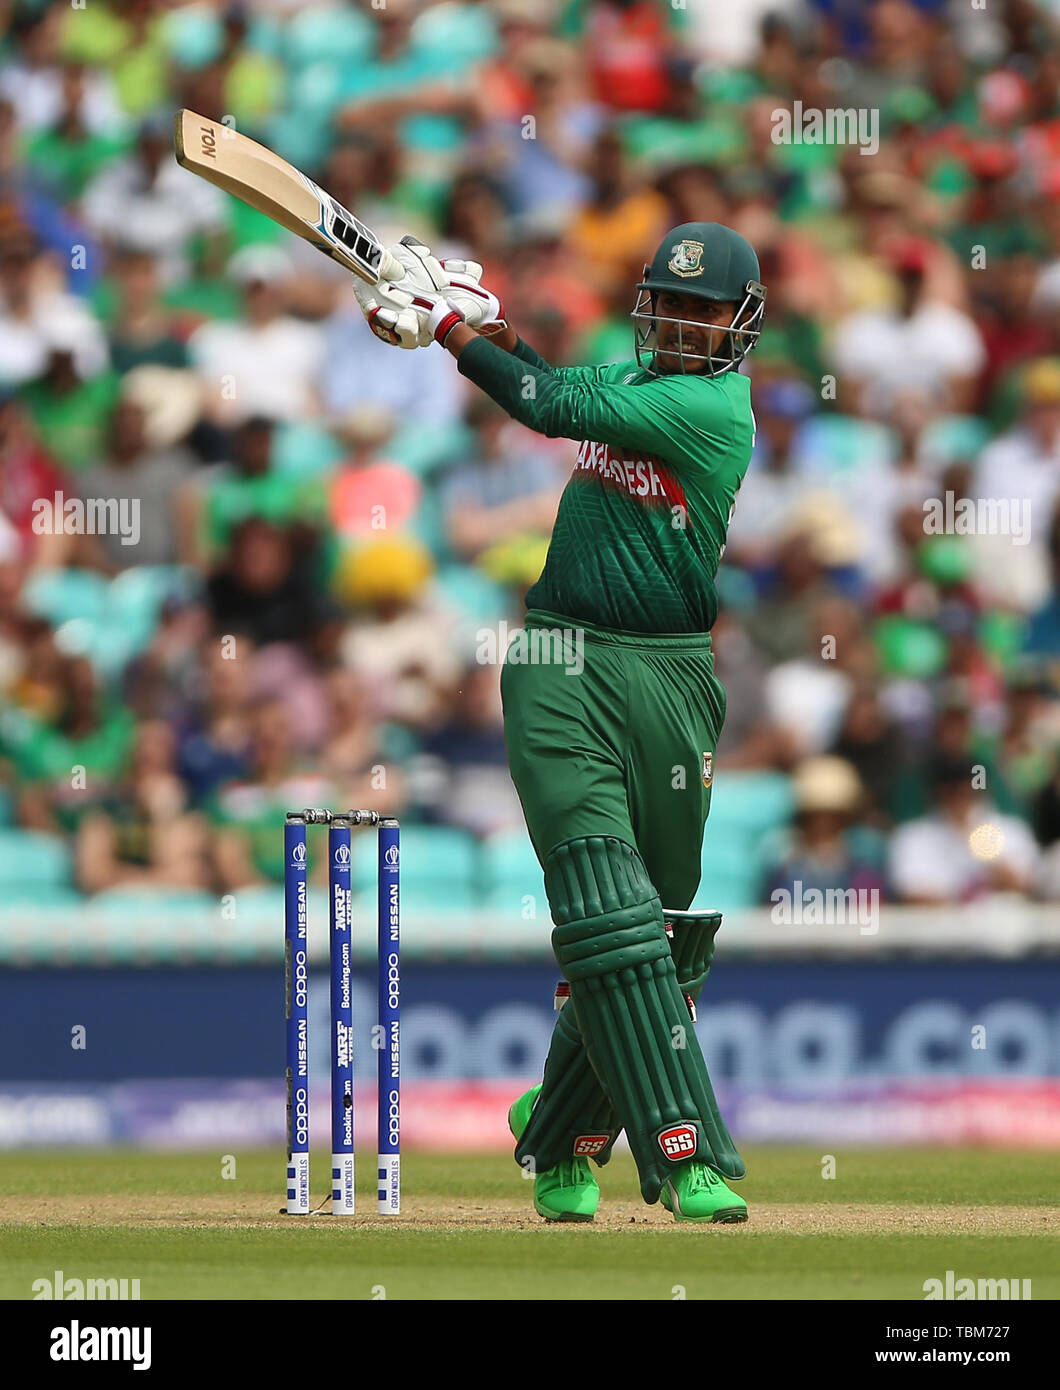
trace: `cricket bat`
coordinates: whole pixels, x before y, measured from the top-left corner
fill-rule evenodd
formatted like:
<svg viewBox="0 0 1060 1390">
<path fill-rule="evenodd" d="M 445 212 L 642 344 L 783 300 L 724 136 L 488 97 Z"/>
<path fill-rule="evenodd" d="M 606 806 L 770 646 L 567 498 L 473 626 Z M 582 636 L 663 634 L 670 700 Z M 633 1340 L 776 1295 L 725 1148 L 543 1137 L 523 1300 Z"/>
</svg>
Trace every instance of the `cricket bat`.
<svg viewBox="0 0 1060 1390">
<path fill-rule="evenodd" d="M 182 108 L 175 114 L 175 153 L 178 164 L 255 208 L 305 240 L 368 283 L 402 279 L 406 270 L 384 247 L 369 228 L 304 174 L 266 147 L 221 123 Z"/>
</svg>

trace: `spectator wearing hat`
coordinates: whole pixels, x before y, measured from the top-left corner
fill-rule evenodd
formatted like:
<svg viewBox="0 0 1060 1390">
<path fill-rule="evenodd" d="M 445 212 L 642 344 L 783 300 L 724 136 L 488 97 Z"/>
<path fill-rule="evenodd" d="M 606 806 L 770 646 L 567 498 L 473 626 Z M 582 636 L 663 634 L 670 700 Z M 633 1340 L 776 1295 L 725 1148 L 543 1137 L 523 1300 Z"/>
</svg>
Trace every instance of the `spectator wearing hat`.
<svg viewBox="0 0 1060 1390">
<path fill-rule="evenodd" d="M 105 342 L 98 323 L 75 305 L 53 306 L 40 325 L 39 332 L 45 355 L 42 374 L 22 384 L 19 394 L 38 437 L 56 462 L 71 473 L 82 473 L 97 465 L 103 456 L 110 417 L 119 389 L 118 375 L 109 368 Z"/>
<path fill-rule="evenodd" d="M 877 839 L 869 832 L 856 833 L 863 806 L 864 791 L 855 768 L 838 756 L 819 756 L 806 759 L 797 766 L 792 785 L 795 807 L 794 821 L 776 866 L 767 875 L 764 897 L 767 902 L 778 889 L 788 893 L 837 890 L 884 895 L 884 878 L 879 866 L 879 852 L 872 852 Z"/>
<path fill-rule="evenodd" d="M 967 760 L 951 754 L 937 754 L 931 764 L 932 803 L 929 813 L 898 828 L 890 842 L 889 877 L 900 900 L 917 905 L 953 905 L 996 893 L 1023 893 L 1031 889 L 1041 852 L 1026 821 L 998 812 L 987 790 L 978 790 L 973 783 L 973 768 Z"/>
<path fill-rule="evenodd" d="M 432 591 L 433 563 L 429 551 L 411 536 L 383 536 L 353 547 L 340 563 L 335 586 L 340 599 L 355 610 L 354 618 L 343 635 L 340 647 L 342 662 L 362 676 L 369 698 L 398 722 L 416 730 L 434 725 L 446 709 L 460 670 L 453 639 L 453 616 Z"/>
<path fill-rule="evenodd" d="M 196 472 L 197 460 L 183 443 L 199 415 L 200 399 L 198 383 L 189 373 L 167 368 L 146 366 L 129 373 L 122 382 L 122 393 L 110 416 L 107 443 L 100 466 L 87 470 L 78 481 L 82 498 L 132 502 L 136 509 L 135 536 L 112 532 L 86 537 L 82 563 L 92 563 L 112 574 L 133 565 L 160 565 L 190 562 L 195 552 L 190 513 L 184 500 L 188 482 Z"/>
</svg>

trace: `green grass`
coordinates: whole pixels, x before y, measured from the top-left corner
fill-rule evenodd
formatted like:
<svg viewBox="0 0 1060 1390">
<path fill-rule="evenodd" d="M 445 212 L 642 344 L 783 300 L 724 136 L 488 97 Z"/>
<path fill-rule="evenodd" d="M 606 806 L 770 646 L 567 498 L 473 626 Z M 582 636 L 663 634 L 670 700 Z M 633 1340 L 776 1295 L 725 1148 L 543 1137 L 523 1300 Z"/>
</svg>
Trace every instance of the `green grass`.
<svg viewBox="0 0 1060 1390">
<path fill-rule="evenodd" d="M 632 1161 L 620 1154 L 600 1176 L 608 1225 L 548 1226 L 533 1216 L 529 1185 L 507 1157 L 410 1155 L 404 1162 L 404 1217 L 390 1221 L 374 1217 L 371 1161 L 362 1157 L 363 1219 L 281 1218 L 277 1154 L 237 1153 L 237 1178 L 223 1180 L 220 1154 L 12 1153 L 0 1155 L 0 1298 L 29 1298 L 33 1281 L 62 1268 L 66 1276 L 140 1278 L 142 1298 L 347 1298 L 510 1299 L 673 1298 L 678 1285 L 688 1298 L 923 1299 L 922 1282 L 953 1269 L 959 1277 L 1032 1278 L 1034 1300 L 1060 1297 L 1060 1246 L 1055 1155 L 967 1150 L 839 1151 L 835 1180 L 822 1180 L 819 1151 L 766 1148 L 746 1155 L 751 1176 L 741 1187 L 752 1213 L 746 1226 L 677 1226 L 638 1201 Z M 326 1158 L 314 1163 L 315 1180 L 324 1176 Z"/>
</svg>

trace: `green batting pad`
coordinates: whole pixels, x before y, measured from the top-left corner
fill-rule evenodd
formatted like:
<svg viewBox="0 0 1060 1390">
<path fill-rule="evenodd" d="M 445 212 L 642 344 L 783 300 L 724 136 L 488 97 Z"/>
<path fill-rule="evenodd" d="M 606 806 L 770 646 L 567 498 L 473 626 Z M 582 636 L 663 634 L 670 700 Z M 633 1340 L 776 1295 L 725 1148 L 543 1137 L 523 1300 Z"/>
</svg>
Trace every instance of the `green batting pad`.
<svg viewBox="0 0 1060 1390">
<path fill-rule="evenodd" d="M 556 957 L 568 982 L 588 1057 L 627 1132 L 638 1167 L 644 1199 L 653 1204 L 674 1165 L 694 1157 L 715 1167 L 723 1176 L 738 1179 L 747 1171 L 719 1115 L 703 1058 L 678 981 L 659 900 L 635 848 L 616 837 L 582 837 L 554 847 L 545 863 L 545 882 L 556 927 L 551 935 Z"/>
<path fill-rule="evenodd" d="M 527 1158 L 533 1159 L 534 1171 L 542 1172 L 573 1156 L 591 1157 L 601 1166 L 609 1160 L 614 1142 L 621 1128 L 616 1112 L 589 1061 L 584 1048 L 573 1002 L 568 1002 L 558 1015 L 544 1072 L 542 1088 L 526 1129 L 515 1150 L 516 1161 L 525 1166 Z"/>
</svg>

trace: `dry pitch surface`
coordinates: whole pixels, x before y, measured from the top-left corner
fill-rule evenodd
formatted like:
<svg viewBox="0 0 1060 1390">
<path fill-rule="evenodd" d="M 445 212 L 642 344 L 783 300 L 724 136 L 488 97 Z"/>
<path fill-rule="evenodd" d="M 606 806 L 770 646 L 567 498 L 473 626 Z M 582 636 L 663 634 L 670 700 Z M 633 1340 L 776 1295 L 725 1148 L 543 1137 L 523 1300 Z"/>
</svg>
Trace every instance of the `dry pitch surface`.
<svg viewBox="0 0 1060 1390">
<path fill-rule="evenodd" d="M 746 1154 L 750 1176 L 739 1188 L 750 1204 L 750 1221 L 743 1226 L 678 1226 L 662 1208 L 640 1202 L 631 1160 L 620 1154 L 600 1175 L 604 1201 L 593 1225 L 546 1225 L 532 1212 L 530 1184 L 506 1157 L 413 1155 L 406 1158 L 404 1213 L 388 1220 L 374 1215 L 371 1160 L 362 1159 L 361 1212 L 353 1219 L 282 1217 L 282 1159 L 259 1151 L 234 1154 L 236 1176 L 224 1178 L 224 1154 L 19 1153 L 0 1156 L 0 1297 L 30 1298 L 34 1280 L 49 1276 L 140 1278 L 142 1298 L 348 1298 L 353 1299 L 702 1298 L 923 1299 L 923 1282 L 954 1269 L 956 1277 L 1033 1279 L 1035 1300 L 1060 1297 L 1060 1182 L 1055 1155 L 988 1150 L 862 1151 L 836 1153 L 836 1178 L 822 1178 L 822 1154 L 804 1149 L 765 1149 Z M 325 1179 L 325 1160 L 314 1166 L 314 1179 Z"/>
</svg>

